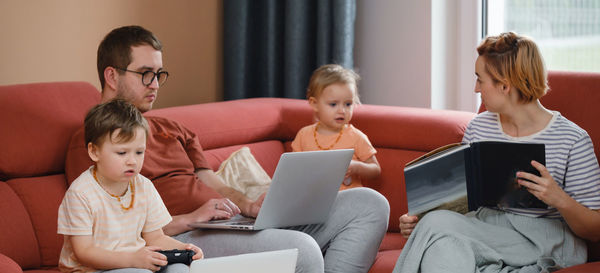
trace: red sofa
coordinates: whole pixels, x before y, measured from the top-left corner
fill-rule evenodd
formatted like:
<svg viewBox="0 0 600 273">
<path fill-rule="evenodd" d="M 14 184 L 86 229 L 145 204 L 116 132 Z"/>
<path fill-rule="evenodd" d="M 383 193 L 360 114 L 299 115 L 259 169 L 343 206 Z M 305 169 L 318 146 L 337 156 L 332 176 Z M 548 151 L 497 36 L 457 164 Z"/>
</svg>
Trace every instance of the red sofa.
<svg viewBox="0 0 600 273">
<path fill-rule="evenodd" d="M 63 237 L 56 234 L 57 211 L 67 186 L 64 170 L 65 155 L 70 137 L 81 124 L 88 109 L 99 101 L 99 93 L 91 84 L 78 82 L 0 86 L 0 219 L 0 272 L 55 272 Z M 406 197 L 404 191 L 403 166 L 408 161 L 436 147 L 461 140 L 463 131 L 474 113 L 387 106 L 361 105 L 356 109 L 352 124 L 367 134 L 378 151 L 377 157 L 382 167 L 382 175 L 378 180 L 365 181 L 365 185 L 379 191 L 389 200 L 391 208 L 389 231 L 381 245 L 379 254 L 370 272 L 391 272 L 405 241 L 398 233 L 398 217 L 406 211 Z M 167 108 L 150 111 L 147 115 L 163 116 L 179 121 L 198 134 L 199 138 L 214 169 L 232 152 L 243 146 L 249 146 L 252 152 L 267 172 L 272 175 L 280 154 L 290 150 L 290 142 L 301 127 L 310 123 L 312 115 L 307 103 L 302 100 L 272 99 L 252 99 Z M 592 120 L 585 122 L 583 117 L 598 116 L 593 103 L 600 101 L 600 75 L 588 74 L 552 73 L 550 80 L 554 90 L 548 96 L 548 107 L 559 111 L 588 130 L 598 150 L 600 143 L 600 126 Z M 565 272 L 587 272 L 600 269 L 600 262 L 594 262 L 560 271 Z M 590 262 L 600 261 L 600 247 L 590 248 Z M 564 103 L 567 96 L 574 102 Z M 549 103 L 554 99 L 556 104 Z"/>
</svg>

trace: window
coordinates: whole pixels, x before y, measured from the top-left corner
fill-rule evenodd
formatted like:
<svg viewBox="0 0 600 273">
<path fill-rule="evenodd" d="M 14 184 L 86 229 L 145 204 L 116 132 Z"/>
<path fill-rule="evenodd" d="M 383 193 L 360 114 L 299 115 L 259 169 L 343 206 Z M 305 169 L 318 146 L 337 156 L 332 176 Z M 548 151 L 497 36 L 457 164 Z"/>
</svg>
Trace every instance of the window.
<svg viewBox="0 0 600 273">
<path fill-rule="evenodd" d="M 548 70 L 562 70 L 577 71 L 600 72 L 600 0 L 483 0 L 483 34 L 496 35 L 502 32 L 511 31 L 531 37 L 537 43 L 544 58 Z"/>
</svg>

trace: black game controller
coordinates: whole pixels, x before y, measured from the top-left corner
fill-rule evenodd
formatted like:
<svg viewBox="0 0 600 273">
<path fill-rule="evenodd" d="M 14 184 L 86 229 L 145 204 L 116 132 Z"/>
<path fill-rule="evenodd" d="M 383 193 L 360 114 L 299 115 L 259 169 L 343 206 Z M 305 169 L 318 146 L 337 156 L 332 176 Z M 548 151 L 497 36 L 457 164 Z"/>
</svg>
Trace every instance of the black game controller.
<svg viewBox="0 0 600 273">
<path fill-rule="evenodd" d="M 194 251 L 190 250 L 183 250 L 174 249 L 170 250 L 162 250 L 156 251 L 166 256 L 167 258 L 168 264 L 181 263 L 188 265 L 190 265 L 192 261 L 192 257 L 196 254 Z"/>
</svg>

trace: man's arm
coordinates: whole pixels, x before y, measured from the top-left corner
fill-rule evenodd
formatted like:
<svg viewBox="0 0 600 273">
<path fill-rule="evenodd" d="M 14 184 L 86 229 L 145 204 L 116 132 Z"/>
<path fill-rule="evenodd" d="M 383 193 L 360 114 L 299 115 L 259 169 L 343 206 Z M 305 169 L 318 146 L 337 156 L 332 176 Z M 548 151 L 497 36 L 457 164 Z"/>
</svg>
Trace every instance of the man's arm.
<svg viewBox="0 0 600 273">
<path fill-rule="evenodd" d="M 261 206 L 264 198 L 264 194 L 255 201 L 253 201 L 248 198 L 240 192 L 232 188 L 225 185 L 224 181 L 218 176 L 210 169 L 201 169 L 197 171 L 196 170 L 196 174 L 201 181 L 216 191 L 223 196 L 229 199 L 235 203 L 240 209 L 242 214 L 246 216 L 253 217 L 257 216 Z"/>
<path fill-rule="evenodd" d="M 162 228 L 164 234 L 171 236 L 178 235 L 178 234 L 192 230 L 189 224 L 195 222 L 204 222 L 216 219 L 228 219 L 235 215 L 240 213 L 239 209 L 233 202 L 226 198 L 222 198 L 220 199 L 211 199 L 203 204 L 203 205 L 190 213 L 172 216 L 172 221 Z"/>
</svg>

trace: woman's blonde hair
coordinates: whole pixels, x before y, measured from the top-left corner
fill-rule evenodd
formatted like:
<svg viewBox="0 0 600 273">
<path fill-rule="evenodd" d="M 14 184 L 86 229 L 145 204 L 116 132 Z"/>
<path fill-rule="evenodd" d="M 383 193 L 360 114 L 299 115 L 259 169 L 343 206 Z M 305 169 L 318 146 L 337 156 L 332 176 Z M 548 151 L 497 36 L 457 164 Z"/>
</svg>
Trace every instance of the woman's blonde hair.
<svg viewBox="0 0 600 273">
<path fill-rule="evenodd" d="M 341 83 L 351 85 L 353 90 L 353 102 L 356 104 L 360 104 L 357 88 L 357 84 L 360 79 L 360 76 L 352 70 L 348 69 L 336 64 L 327 64 L 320 67 L 314 71 L 310 79 L 306 96 L 308 100 L 311 97 L 318 98 L 326 87 L 332 84 Z"/>
<path fill-rule="evenodd" d="M 485 66 L 486 72 L 490 74 L 493 80 L 496 84 L 504 82 L 508 83 L 518 91 L 519 99 L 524 102 L 529 102 L 544 96 L 548 88 L 547 83 L 547 74 L 543 59 L 537 45 L 530 38 L 519 35 L 513 32 L 509 32 L 494 36 L 489 36 L 483 40 L 477 49 L 479 56 L 485 60 Z"/>
</svg>

